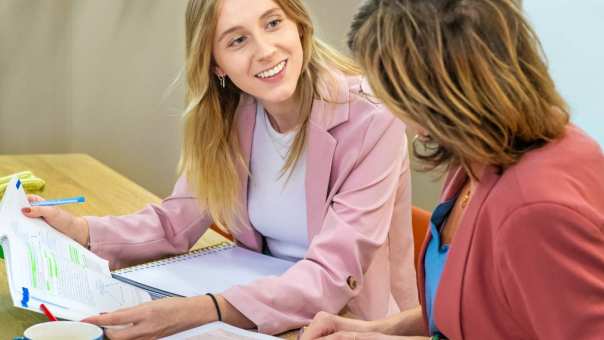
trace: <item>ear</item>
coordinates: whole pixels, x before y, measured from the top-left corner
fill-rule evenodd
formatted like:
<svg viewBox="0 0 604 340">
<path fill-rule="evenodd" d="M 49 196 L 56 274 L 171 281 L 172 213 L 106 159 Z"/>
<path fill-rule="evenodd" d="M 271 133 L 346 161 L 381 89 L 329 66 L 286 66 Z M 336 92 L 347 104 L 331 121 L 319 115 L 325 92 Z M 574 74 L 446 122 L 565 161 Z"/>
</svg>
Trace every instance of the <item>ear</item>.
<svg viewBox="0 0 604 340">
<path fill-rule="evenodd" d="M 214 69 L 214 73 L 218 76 L 225 76 L 226 74 L 219 66 L 215 66 Z"/>
</svg>

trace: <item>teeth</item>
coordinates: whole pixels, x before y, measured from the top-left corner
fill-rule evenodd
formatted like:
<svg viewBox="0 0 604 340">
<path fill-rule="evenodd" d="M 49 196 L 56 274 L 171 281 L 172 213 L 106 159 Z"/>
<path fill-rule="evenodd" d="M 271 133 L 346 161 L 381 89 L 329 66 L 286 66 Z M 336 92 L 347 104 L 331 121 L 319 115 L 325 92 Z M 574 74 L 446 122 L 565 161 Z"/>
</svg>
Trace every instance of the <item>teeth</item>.
<svg viewBox="0 0 604 340">
<path fill-rule="evenodd" d="M 256 75 L 257 77 L 262 78 L 268 78 L 272 77 L 282 71 L 285 66 L 286 62 L 285 60 L 284 60 L 271 69 L 264 71 Z"/>
</svg>

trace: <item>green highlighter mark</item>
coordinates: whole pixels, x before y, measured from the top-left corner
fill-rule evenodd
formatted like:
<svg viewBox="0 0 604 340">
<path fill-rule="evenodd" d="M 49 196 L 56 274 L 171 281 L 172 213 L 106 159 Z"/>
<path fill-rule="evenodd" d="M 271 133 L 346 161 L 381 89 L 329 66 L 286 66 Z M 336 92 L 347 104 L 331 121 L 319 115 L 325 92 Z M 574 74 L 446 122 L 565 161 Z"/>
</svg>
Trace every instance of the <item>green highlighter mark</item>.
<svg viewBox="0 0 604 340">
<path fill-rule="evenodd" d="M 4 255 L 2 246 L 0 246 L 0 259 L 4 259 Z"/>
<path fill-rule="evenodd" d="M 33 252 L 31 248 L 31 245 L 28 245 L 28 257 L 30 258 L 32 277 L 32 288 L 37 288 L 38 284 L 37 283 L 37 265 L 36 260 L 33 254 Z"/>
</svg>

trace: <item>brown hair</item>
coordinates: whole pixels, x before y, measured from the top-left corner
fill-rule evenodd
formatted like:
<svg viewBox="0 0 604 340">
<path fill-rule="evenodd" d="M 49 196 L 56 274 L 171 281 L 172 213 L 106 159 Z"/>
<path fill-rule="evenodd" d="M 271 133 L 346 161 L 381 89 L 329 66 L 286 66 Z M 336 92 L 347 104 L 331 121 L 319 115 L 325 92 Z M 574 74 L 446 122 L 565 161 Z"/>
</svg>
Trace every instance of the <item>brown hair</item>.
<svg viewBox="0 0 604 340">
<path fill-rule="evenodd" d="M 375 94 L 400 118 L 407 119 L 429 131 L 421 153 L 414 142 L 414 153 L 429 169 L 461 165 L 471 174 L 469 163 L 489 164 L 504 168 L 517 162 L 523 154 L 561 136 L 569 119 L 567 105 L 558 93 L 548 72 L 539 40 L 523 15 L 518 0 L 368 0 L 354 17 L 347 43 L 366 72 Z"/>
<path fill-rule="evenodd" d="M 207 210 L 215 223 L 221 227 L 236 230 L 238 225 L 234 217 L 242 207 L 238 207 L 240 184 L 240 176 L 248 174 L 238 172 L 239 168 L 247 169 L 247 164 L 243 164 L 235 123 L 235 115 L 242 92 L 230 81 L 226 80 L 226 88 L 220 88 L 218 80 L 213 71 L 212 48 L 221 0 L 189 0 L 186 12 L 186 94 L 187 107 L 184 116 L 184 138 L 180 159 L 179 172 L 186 175 L 203 209 Z M 304 147 L 306 131 L 314 99 L 327 99 L 336 94 L 329 70 L 336 69 L 345 74 L 360 74 L 359 68 L 351 59 L 342 55 L 314 37 L 314 29 L 309 15 L 301 0 L 275 0 L 276 4 L 283 10 L 286 16 L 296 22 L 300 30 L 303 53 L 303 66 L 295 94 L 301 100 L 300 119 L 301 127 L 294 140 L 283 171 L 293 168 Z M 329 89 L 322 92 L 318 89 Z"/>
</svg>

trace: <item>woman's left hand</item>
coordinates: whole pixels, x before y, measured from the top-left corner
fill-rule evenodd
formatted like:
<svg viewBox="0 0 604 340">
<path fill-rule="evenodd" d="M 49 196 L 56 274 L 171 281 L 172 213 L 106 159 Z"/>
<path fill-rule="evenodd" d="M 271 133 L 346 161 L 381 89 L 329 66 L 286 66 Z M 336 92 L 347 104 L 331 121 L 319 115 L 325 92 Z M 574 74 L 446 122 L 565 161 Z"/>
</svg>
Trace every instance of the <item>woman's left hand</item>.
<svg viewBox="0 0 604 340">
<path fill-rule="evenodd" d="M 205 308 L 206 301 L 200 300 L 208 297 L 193 297 L 191 298 L 166 298 L 145 303 L 138 306 L 87 318 L 81 321 L 91 323 L 101 326 L 122 326 L 124 327 L 109 328 L 105 330 L 105 335 L 110 339 L 153 339 L 173 334 L 205 323 L 211 321 L 210 311 Z"/>
</svg>

